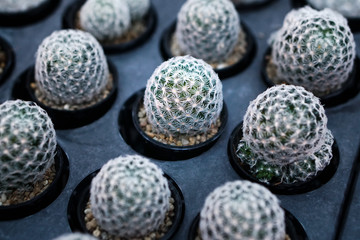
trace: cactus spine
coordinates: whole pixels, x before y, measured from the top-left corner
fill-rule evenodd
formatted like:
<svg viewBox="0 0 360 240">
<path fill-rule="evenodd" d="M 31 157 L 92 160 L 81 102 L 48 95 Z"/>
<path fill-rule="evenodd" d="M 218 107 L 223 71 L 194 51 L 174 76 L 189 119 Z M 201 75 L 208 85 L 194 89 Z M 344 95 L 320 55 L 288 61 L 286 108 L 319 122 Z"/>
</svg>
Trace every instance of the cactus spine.
<svg viewBox="0 0 360 240">
<path fill-rule="evenodd" d="M 309 7 L 305 7 L 300 9 L 291 11 L 285 18 L 282 28 L 273 35 L 272 44 L 272 59 L 277 68 L 277 73 L 279 80 L 290 84 L 302 86 L 313 93 L 318 96 L 323 96 L 339 89 L 348 78 L 352 70 L 355 56 L 355 44 L 353 36 L 344 17 L 337 13 L 329 9 L 318 11 Z"/>
<path fill-rule="evenodd" d="M 169 135 L 185 134 L 189 135 L 193 135 L 206 132 L 216 121 L 219 117 L 223 106 L 222 84 L 217 75 L 210 66 L 202 60 L 194 58 L 190 56 L 181 56 L 172 58 L 158 66 L 147 83 L 144 98 L 144 105 L 147 117 L 152 126 L 155 131 Z"/>
<path fill-rule="evenodd" d="M 0 105 L 0 193 L 16 190 L 26 190 L 31 189 L 32 184 L 43 177 L 44 173 L 51 165 L 54 161 L 56 146 L 56 134 L 51 120 L 45 111 L 33 103 L 20 100 L 11 101 L 9 100 Z"/>
<path fill-rule="evenodd" d="M 207 240 L 221 240 L 225 239 L 240 240 L 285 240 L 285 228 L 284 211 L 279 205 L 278 199 L 271 192 L 261 185 L 245 181 L 237 181 L 229 182 L 215 189 L 206 199 L 200 214 L 200 230 L 202 239 Z"/>
<path fill-rule="evenodd" d="M 177 21 L 176 31 L 175 35 L 177 39 L 181 51 L 194 57 L 202 59 L 207 62 L 218 62 L 226 59 L 232 51 L 237 43 L 239 34 L 241 30 L 239 24 L 240 20 L 231 0 L 198 0 L 194 1 L 186 1 L 178 14 Z"/>
<path fill-rule="evenodd" d="M 319 99 L 302 87 L 289 85 L 278 85 L 267 90 L 251 102 L 244 117 L 243 128 L 243 138 L 240 142 L 237 149 L 237 154 L 241 161 L 250 167 L 250 172 L 254 175 L 261 181 L 268 183 L 272 180 L 275 179 L 285 183 L 291 183 L 299 181 L 303 181 L 315 175 L 319 171 L 323 170 L 329 163 L 332 157 L 332 150 L 333 138 L 330 131 L 327 128 L 327 119 L 324 109 L 320 103 Z"/>
<path fill-rule="evenodd" d="M 162 170 L 145 158 L 135 155 L 119 157 L 111 160 L 103 166 L 92 182 L 90 192 L 91 209 L 96 220 L 103 229 L 116 236 L 129 238 L 134 237 L 141 237 L 157 229 L 164 220 L 166 213 L 169 209 L 169 205 L 170 192 L 167 180 L 163 175 Z"/>
<path fill-rule="evenodd" d="M 42 92 L 49 101 L 53 102 L 57 105 L 65 104 L 74 105 L 81 105 L 89 102 L 102 93 L 105 88 L 109 78 L 109 71 L 104 53 L 102 48 L 95 38 L 91 34 L 77 30 L 60 30 L 54 32 L 43 40 L 37 51 L 35 69 L 35 81 L 40 92 Z"/>
</svg>

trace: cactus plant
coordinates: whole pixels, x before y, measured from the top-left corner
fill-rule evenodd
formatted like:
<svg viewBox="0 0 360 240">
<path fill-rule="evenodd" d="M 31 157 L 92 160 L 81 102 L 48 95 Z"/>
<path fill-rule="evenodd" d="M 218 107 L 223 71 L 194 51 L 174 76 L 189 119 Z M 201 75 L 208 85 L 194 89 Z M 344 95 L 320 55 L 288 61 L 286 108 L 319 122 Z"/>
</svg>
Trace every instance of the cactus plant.
<svg viewBox="0 0 360 240">
<path fill-rule="evenodd" d="M 190 56 L 178 56 L 170 59 L 162 63 L 154 72 L 147 82 L 144 98 L 144 105 L 149 123 L 152 125 L 154 131 L 171 136 L 175 136 L 179 134 L 193 135 L 206 132 L 216 121 L 219 117 L 223 106 L 222 84 L 217 75 L 210 65 L 199 59 L 194 58 Z"/>
<path fill-rule="evenodd" d="M 275 180 L 284 183 L 292 183 L 306 180 L 314 176 L 328 165 L 332 157 L 332 145 L 334 141 L 331 132 L 327 128 L 327 118 L 323 107 L 320 103 L 319 99 L 302 87 L 282 84 L 270 88 L 258 96 L 255 100 L 251 102 L 244 117 L 243 126 L 243 139 L 238 143 L 237 154 L 241 162 L 249 166 L 249 171 L 262 182 L 268 183 Z"/>
<path fill-rule="evenodd" d="M 261 185 L 247 181 L 238 181 L 228 182 L 214 190 L 206 199 L 200 214 L 200 231 L 202 239 L 211 240 L 233 239 L 234 240 L 248 240 L 252 239 L 263 240 L 285 240 L 285 222 L 284 211 L 279 205 L 278 199 L 271 192 Z"/>
<path fill-rule="evenodd" d="M 121 237 L 141 237 L 157 229 L 164 220 L 166 212 L 169 210 L 169 204 L 170 192 L 167 180 L 163 175 L 162 170 L 145 158 L 135 155 L 126 155 L 111 160 L 103 166 L 97 176 L 93 179 L 90 190 L 90 199 L 92 212 L 96 220 L 100 226 L 111 234 Z"/>
<path fill-rule="evenodd" d="M 96 238 L 90 235 L 81 233 L 67 233 L 69 234 L 64 234 L 60 236 L 53 239 L 54 240 L 96 240 Z"/>
<path fill-rule="evenodd" d="M 51 166 L 54 161 L 56 146 L 56 134 L 51 120 L 45 111 L 34 103 L 20 100 L 9 100 L 0 105 L 0 193 L 3 193 L 15 190 L 29 190 L 33 184 L 42 177 L 47 169 Z"/>
<path fill-rule="evenodd" d="M 150 7 L 150 0 L 126 0 L 128 4 L 132 21 L 136 21 L 142 19 L 148 11 Z"/>
<path fill-rule="evenodd" d="M 230 0 L 198 0 L 196 1 L 187 1 L 181 8 L 177 17 L 177 22 L 175 35 L 182 52 L 204 60 L 205 61 L 211 63 L 222 61 L 226 59 L 233 50 L 238 40 L 239 34 L 241 30 L 239 17 L 233 4 Z"/>
<path fill-rule="evenodd" d="M 317 9 L 321 9 L 328 8 L 332 9 L 340 13 L 346 17 L 352 17 L 356 18 L 360 17 L 360 1 L 358 0 L 308 0 L 306 1 Z"/>
<path fill-rule="evenodd" d="M 23 12 L 36 7 L 48 0 L 30 0 L 32 1 L 24 0 L 2 0 L 0 4 L 0 12 L 5 13 L 14 13 Z"/>
<path fill-rule="evenodd" d="M 79 105 L 88 103 L 103 92 L 109 80 L 109 71 L 105 55 L 102 48 L 95 38 L 91 34 L 78 30 L 73 30 L 62 30 L 56 31 L 44 39 L 38 48 L 36 55 L 35 74 L 35 80 L 38 90 L 50 101 L 57 105 L 65 104 L 74 105 Z"/>
<path fill-rule="evenodd" d="M 97 39 L 104 42 L 113 40 L 118 37 L 123 35 L 129 28 L 131 23 L 131 17 L 129 7 L 126 0 L 87 0 L 81 8 L 79 12 L 79 17 L 81 28 L 86 31 L 90 33 Z"/>
<path fill-rule="evenodd" d="M 300 85 L 311 91 L 317 96 L 323 96 L 340 89 L 347 80 L 353 68 L 355 55 L 355 44 L 353 36 L 344 17 L 332 10 L 328 9 L 320 11 L 315 10 L 307 6 L 297 10 L 292 10 L 285 18 L 282 28 L 275 33 L 271 38 L 272 52 L 272 60 L 277 69 L 277 77 L 280 82 L 296 85 Z"/>
</svg>

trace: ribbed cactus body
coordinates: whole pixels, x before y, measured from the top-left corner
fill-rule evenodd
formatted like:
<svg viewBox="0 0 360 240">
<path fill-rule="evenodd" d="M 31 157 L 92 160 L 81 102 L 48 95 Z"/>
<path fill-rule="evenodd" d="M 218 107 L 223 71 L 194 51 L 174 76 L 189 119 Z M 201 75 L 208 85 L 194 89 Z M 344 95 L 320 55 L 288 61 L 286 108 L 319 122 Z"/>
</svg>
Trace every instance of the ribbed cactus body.
<svg viewBox="0 0 360 240">
<path fill-rule="evenodd" d="M 307 0 L 308 4 L 309 3 L 317 9 L 321 9 L 328 8 L 332 9 L 340 13 L 346 17 L 351 17 L 356 18 L 360 17 L 360 0 Z"/>
<path fill-rule="evenodd" d="M 146 14 L 148 11 L 150 7 L 150 0 L 126 0 L 128 4 L 130 12 L 131 20 L 134 21 L 142 19 Z"/>
<path fill-rule="evenodd" d="M 219 117 L 223 106 L 222 84 L 217 75 L 210 66 L 202 60 L 194 58 L 190 56 L 185 56 L 181 57 L 174 57 L 163 63 L 156 69 L 148 81 L 147 84 L 144 97 L 144 105 L 147 117 L 152 126 L 154 131 L 169 135 L 184 134 L 193 135 L 206 132 L 216 121 Z"/>
<path fill-rule="evenodd" d="M 218 62 L 226 59 L 232 51 L 237 43 L 239 34 L 241 30 L 240 27 L 238 14 L 230 0 L 198 0 L 194 1 L 187 1 L 182 7 L 178 14 L 176 30 L 176 37 L 181 51 L 185 53 L 208 62 Z"/>
<path fill-rule="evenodd" d="M 98 239 L 90 235 L 81 233 L 71 233 L 67 234 L 64 234 L 52 240 L 95 240 Z"/>
<path fill-rule="evenodd" d="M 157 229 L 164 220 L 166 212 L 169 210 L 169 204 L 170 192 L 167 180 L 163 175 L 162 170 L 145 158 L 134 155 L 123 156 L 111 160 L 103 166 L 92 182 L 90 192 L 91 209 L 97 222 L 103 229 L 116 236 L 129 238 L 132 237 L 141 237 Z"/>
<path fill-rule="evenodd" d="M 215 189 L 206 199 L 200 214 L 200 230 L 202 239 L 207 240 L 222 240 L 226 239 L 239 240 L 285 240 L 285 221 L 284 212 L 279 205 L 278 199 L 271 192 L 261 185 L 245 181 L 239 181 L 229 182 Z"/>
<path fill-rule="evenodd" d="M 37 51 L 35 69 L 35 80 L 38 88 L 45 96 L 49 100 L 57 104 L 68 104 L 72 105 L 88 103 L 95 97 L 99 95 L 105 88 L 109 78 L 109 71 L 104 53 L 102 48 L 95 38 L 91 34 L 77 30 L 60 30 L 54 32 L 43 40 Z"/>
<path fill-rule="evenodd" d="M 292 10 L 285 18 L 283 26 L 280 30 L 273 35 L 272 50 L 272 59 L 277 69 L 277 77 L 288 84 L 299 85 L 304 87 L 318 96 L 322 96 L 341 88 L 342 84 L 347 80 L 352 70 L 355 56 L 355 44 L 353 36 L 344 17 L 337 13 L 329 9 L 318 11 L 314 10 L 309 7 L 305 7 L 298 10 Z"/>
<path fill-rule="evenodd" d="M 36 7 L 43 3 L 44 2 L 49 0 L 30 0 L 32 1 L 26 0 L 2 0 L 0 3 L 0 12 L 5 13 L 12 13 L 23 12 Z"/>
<path fill-rule="evenodd" d="M 278 85 L 267 90 L 258 96 L 255 100 L 251 102 L 244 117 L 243 128 L 243 138 L 240 142 L 237 151 L 239 158 L 245 163 L 250 166 L 252 172 L 265 182 L 275 176 L 282 176 L 280 181 L 291 182 L 303 180 L 314 175 L 328 165 L 332 156 L 331 148 L 333 141 L 331 133 L 327 128 L 327 118 L 323 107 L 318 98 L 300 86 L 284 85 Z M 299 173 L 295 176 L 288 176 L 294 173 Z"/>
<path fill-rule="evenodd" d="M 129 7 L 126 0 L 87 0 L 81 8 L 79 12 L 80 26 L 81 24 L 82 29 L 92 34 L 94 37 L 100 41 L 109 41 L 114 39 L 114 38 L 122 36 L 128 29 L 130 27 L 131 19 Z"/>
<path fill-rule="evenodd" d="M 51 120 L 45 111 L 33 103 L 20 100 L 14 101 L 7 101 L 0 105 L 0 192 L 5 192 L 13 190 L 28 190 L 35 182 L 41 178 L 54 161 L 56 146 L 56 135 Z"/>
</svg>

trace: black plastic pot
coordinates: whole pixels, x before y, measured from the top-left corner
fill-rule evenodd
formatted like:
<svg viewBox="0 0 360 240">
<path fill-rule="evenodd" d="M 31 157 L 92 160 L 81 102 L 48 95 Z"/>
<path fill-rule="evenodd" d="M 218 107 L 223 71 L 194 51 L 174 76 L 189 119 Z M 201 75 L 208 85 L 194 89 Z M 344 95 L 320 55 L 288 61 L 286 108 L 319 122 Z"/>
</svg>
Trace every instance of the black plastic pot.
<svg viewBox="0 0 360 240">
<path fill-rule="evenodd" d="M 52 13 L 59 4 L 60 0 L 46 0 L 38 6 L 22 12 L 6 13 L 0 13 L 0 26 L 7 26 L 5 27 L 13 26 L 11 27 L 18 26 L 27 25 L 33 23 L 42 19 Z"/>
<path fill-rule="evenodd" d="M 347 21 L 348 19 L 348 24 L 352 31 L 352 32 L 356 32 L 360 31 L 360 17 L 346 17 Z M 315 7 L 306 0 L 291 0 L 291 3 L 294 8 L 300 8 L 308 5 L 309 6 L 315 9 L 316 9 Z M 318 9 L 316 10 L 321 10 L 319 9 Z"/>
<path fill-rule="evenodd" d="M 80 182 L 74 190 L 71 196 L 68 204 L 67 213 L 69 223 L 70 227 L 73 232 L 78 232 L 89 233 L 86 227 L 86 223 L 84 219 L 85 216 L 84 211 L 89 200 L 90 196 L 90 188 L 92 179 L 96 176 L 100 169 L 98 169 L 89 175 Z M 160 240 L 166 240 L 171 239 L 174 234 L 176 233 L 182 222 L 184 216 L 185 208 L 185 203 L 184 198 L 182 192 L 180 188 L 177 184 L 171 177 L 166 174 L 164 174 L 168 181 L 169 186 L 171 193 L 172 198 L 174 198 L 175 215 L 172 220 L 172 225 L 168 231 Z"/>
<path fill-rule="evenodd" d="M 117 94 L 118 78 L 118 74 L 115 66 L 108 60 L 109 71 L 112 75 L 113 79 L 113 86 L 109 94 L 106 98 L 91 106 L 82 109 L 74 110 L 64 110 L 52 108 L 46 105 L 39 101 L 35 95 L 34 90 L 30 86 L 31 83 L 35 82 L 34 77 L 34 66 L 30 67 L 21 74 L 16 81 L 13 88 L 12 93 L 12 97 L 16 99 L 20 99 L 34 102 L 42 108 L 46 110 L 52 121 L 56 129 L 66 129 L 75 128 L 86 125 L 98 119 L 106 113 L 110 109 L 116 98 Z"/>
<path fill-rule="evenodd" d="M 297 182 L 292 184 L 278 183 L 273 183 L 267 184 L 260 181 L 251 174 L 249 170 L 249 166 L 240 162 L 240 160 L 236 154 L 236 150 L 239 142 L 243 136 L 242 128 L 243 124 L 242 122 L 237 125 L 231 134 L 228 143 L 228 154 L 229 160 L 234 170 L 243 178 L 260 184 L 268 188 L 272 192 L 276 194 L 281 194 L 288 195 L 305 193 L 316 189 L 327 183 L 331 179 L 335 173 L 338 167 L 340 159 L 340 155 L 338 147 L 335 140 L 332 146 L 332 152 L 333 156 L 328 166 L 326 166 L 323 170 L 318 172 L 317 175 L 303 182 Z"/>
<path fill-rule="evenodd" d="M 237 10 L 241 12 L 242 11 L 255 10 L 264 7 L 269 4 L 275 1 L 276 0 L 265 0 L 261 2 L 245 3 L 241 3 L 241 0 L 240 3 L 234 3 L 235 6 Z"/>
<path fill-rule="evenodd" d="M 247 50 L 243 57 L 239 61 L 232 65 L 224 68 L 214 69 L 217 74 L 221 80 L 235 75 L 246 69 L 251 63 L 256 54 L 256 41 L 253 35 L 250 30 L 245 23 L 241 20 L 240 22 L 242 30 L 246 33 Z M 169 27 L 164 30 L 161 36 L 160 47 L 160 52 L 164 60 L 168 60 L 170 58 L 175 57 L 171 51 L 171 41 L 172 37 L 175 32 L 176 26 L 177 21 L 174 21 Z"/>
<path fill-rule="evenodd" d="M 0 85 L 3 83 L 10 74 L 14 67 L 15 63 L 15 55 L 14 51 L 12 47 L 8 41 L 1 37 L 0 38 L 0 49 L 5 52 L 6 60 L 5 66 L 2 73 L 0 75 Z"/>
<path fill-rule="evenodd" d="M 55 177 L 53 181 L 43 192 L 31 199 L 22 203 L 5 206 L 0 206 L 0 221 L 8 220 L 12 220 L 22 218 L 33 214 L 48 206 L 51 203 L 58 197 L 64 188 L 67 182 L 69 174 L 69 163 L 67 155 L 59 145 L 57 145 L 55 159 L 55 165 L 56 173 Z"/>
<path fill-rule="evenodd" d="M 339 105 L 344 103 L 355 97 L 359 93 L 360 89 L 360 59 L 356 56 L 354 63 L 353 70 L 349 76 L 347 81 L 343 85 L 341 89 L 335 91 L 324 96 L 319 97 L 322 104 L 326 107 L 331 107 Z M 268 62 L 267 58 L 271 57 L 272 48 L 268 47 L 263 57 L 261 68 L 261 72 L 262 78 L 267 86 L 271 87 L 275 85 L 273 81 L 269 77 L 266 70 Z"/>
<path fill-rule="evenodd" d="M 156 11 L 153 5 L 151 3 L 148 13 L 144 17 L 144 21 L 146 24 L 146 30 L 137 38 L 128 42 L 117 44 L 101 44 L 106 54 L 110 54 L 119 53 L 127 51 L 139 46 L 147 41 L 155 30 L 157 23 L 157 16 Z M 77 1 L 68 6 L 63 14 L 62 21 L 62 27 L 66 29 L 66 28 L 70 28 L 75 29 L 75 22 L 76 16 L 78 12 L 82 6 L 87 0 L 77 0 Z"/>
<path fill-rule="evenodd" d="M 190 146 L 178 146 L 168 145 L 155 140 L 147 135 L 141 128 L 137 117 L 140 105 L 142 103 L 145 89 L 143 88 L 135 93 L 125 102 L 120 111 L 118 122 L 119 126 L 119 130 L 126 143 L 139 153 L 148 157 L 163 160 L 185 160 L 199 155 L 207 150 L 214 145 L 223 132 L 227 123 L 228 115 L 226 104 L 223 105 L 223 109 L 220 116 L 221 120 L 221 125 L 217 133 L 210 139 L 202 143 Z"/>
<path fill-rule="evenodd" d="M 290 238 L 292 240 L 307 240 L 309 239 L 305 230 L 302 225 L 290 212 L 285 209 L 284 208 L 285 214 L 285 220 L 286 230 L 285 228 L 286 233 Z M 197 214 L 195 218 L 193 220 L 188 233 L 188 240 L 195 240 L 198 235 L 199 224 L 200 218 L 200 214 Z"/>
</svg>

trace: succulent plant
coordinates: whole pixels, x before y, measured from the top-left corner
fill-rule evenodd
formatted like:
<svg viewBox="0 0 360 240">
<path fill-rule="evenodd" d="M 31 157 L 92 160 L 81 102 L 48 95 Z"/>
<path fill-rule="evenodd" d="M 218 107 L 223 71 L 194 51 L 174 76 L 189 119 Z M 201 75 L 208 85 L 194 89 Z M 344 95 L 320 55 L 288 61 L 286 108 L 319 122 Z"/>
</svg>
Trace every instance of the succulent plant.
<svg viewBox="0 0 360 240">
<path fill-rule="evenodd" d="M 179 11 L 177 18 L 177 22 L 175 35 L 181 51 L 185 53 L 201 59 L 207 62 L 218 62 L 226 59 L 233 50 L 238 40 L 239 34 L 241 30 L 239 16 L 233 4 L 230 0 L 197 0 L 195 1 L 186 1 Z"/>
<path fill-rule="evenodd" d="M 172 58 L 158 66 L 152 75 L 148 80 L 144 96 L 144 105 L 147 117 L 155 132 L 163 133 L 170 136 L 180 134 L 194 135 L 206 132 L 216 121 L 219 117 L 222 110 L 223 104 L 222 84 L 217 75 L 209 64 L 205 63 L 203 60 L 194 58 L 190 56 L 181 56 Z"/>
<path fill-rule="evenodd" d="M 23 12 L 36 7 L 48 0 L 30 0 L 32 1 L 26 0 L 2 0 L 0 4 L 0 12 L 5 13 L 12 13 Z"/>
<path fill-rule="evenodd" d="M 332 150 L 333 138 L 331 132 L 327 128 L 327 118 L 323 107 L 320 103 L 319 99 L 302 87 L 282 84 L 270 88 L 258 96 L 255 100 L 251 102 L 244 117 L 243 126 L 243 137 L 238 146 L 237 153 L 242 162 L 249 166 L 250 172 L 254 175 L 261 181 L 268 183 L 274 179 L 284 183 L 291 183 L 299 181 L 304 181 L 310 177 L 316 175 L 318 171 L 323 170 L 329 163 L 332 157 Z"/>
<path fill-rule="evenodd" d="M 285 18 L 282 28 L 272 35 L 272 59 L 277 69 L 277 78 L 283 82 L 295 85 L 301 85 L 318 96 L 322 96 L 340 89 L 343 84 L 348 78 L 352 70 L 355 56 L 355 44 L 353 36 L 348 26 L 347 21 L 343 16 L 330 9 L 319 11 L 313 9 L 308 6 L 297 10 L 292 10 Z"/>
<path fill-rule="evenodd" d="M 114 39 L 123 35 L 127 31 L 130 26 L 131 22 L 131 17 L 129 7 L 126 0 L 87 0 L 81 8 L 79 12 L 80 26 L 81 24 L 82 29 L 92 34 L 94 37 L 100 41 L 110 41 Z"/>
<path fill-rule="evenodd" d="M 67 233 L 69 234 L 64 234 L 60 236 L 53 239 L 54 240 L 94 240 L 98 239 L 88 234 L 78 233 Z"/>
<path fill-rule="evenodd" d="M 360 1 L 358 0 L 308 0 L 306 1 L 317 9 L 321 9 L 328 8 L 332 9 L 340 13 L 346 17 L 352 17 L 356 18 L 360 17 Z"/>
<path fill-rule="evenodd" d="M 128 4 L 132 21 L 135 21 L 141 19 L 145 16 L 148 11 L 150 7 L 150 0 L 126 0 Z"/>
<path fill-rule="evenodd" d="M 20 100 L 10 100 L 0 104 L 0 193 L 15 190 L 28 190 L 35 182 L 41 178 L 54 161 L 56 146 L 56 134 L 51 120 L 45 111 L 34 103 Z"/>
<path fill-rule="evenodd" d="M 261 185 L 247 181 L 238 181 L 228 182 L 214 190 L 206 199 L 200 214 L 200 221 L 199 226 L 202 239 L 207 240 L 221 240 L 225 239 L 240 240 L 285 240 L 285 222 L 284 211 L 279 205 L 278 199 L 271 192 Z"/>
<path fill-rule="evenodd" d="M 105 55 L 102 48 L 95 38 L 90 34 L 83 31 L 82 30 L 62 30 L 56 31 L 44 39 L 38 48 L 36 55 L 35 74 L 35 81 L 39 91 L 42 92 L 47 99 L 59 105 L 63 104 L 78 105 L 88 103 L 103 92 L 109 79 L 109 71 Z"/>
<path fill-rule="evenodd" d="M 135 155 L 127 155 L 118 157 L 107 162 L 93 180 L 91 185 L 90 194 L 91 209 L 96 220 L 103 229 L 114 235 L 127 238 L 144 236 L 157 229 L 164 220 L 166 213 L 169 209 L 169 205 L 170 192 L 167 180 L 163 175 L 162 170 L 145 158 Z"/>
</svg>

